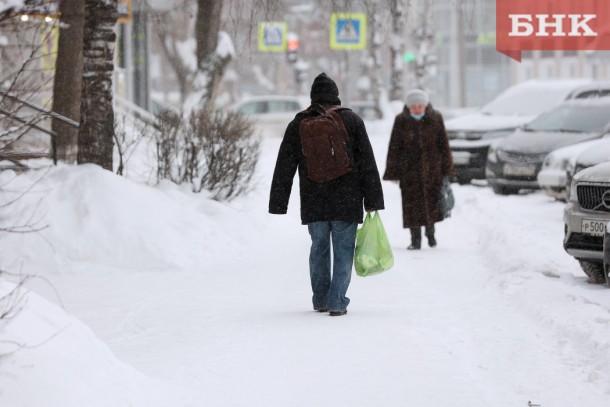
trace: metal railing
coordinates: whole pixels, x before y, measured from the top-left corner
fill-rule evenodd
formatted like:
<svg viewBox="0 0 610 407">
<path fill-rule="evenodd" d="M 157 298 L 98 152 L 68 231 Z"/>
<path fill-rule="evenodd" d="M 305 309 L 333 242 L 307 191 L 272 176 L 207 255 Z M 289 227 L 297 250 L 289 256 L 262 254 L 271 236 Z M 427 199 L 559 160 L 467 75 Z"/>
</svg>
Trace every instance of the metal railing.
<svg viewBox="0 0 610 407">
<path fill-rule="evenodd" d="M 48 117 L 59 120 L 75 128 L 79 128 L 79 123 L 71 119 L 36 104 L 23 99 L 18 96 L 8 92 L 0 91 L 0 96 L 11 99 Z M 4 109 L 0 108 L 0 114 L 5 116 L 22 124 L 37 130 L 50 136 L 51 138 L 51 157 L 54 164 L 57 164 L 57 135 L 54 131 L 38 125 Z M 36 158 L 40 158 L 45 155 L 38 153 L 23 153 L 0 153 L 0 160 L 4 159 L 12 162 L 18 165 L 17 161 L 21 159 Z"/>
</svg>

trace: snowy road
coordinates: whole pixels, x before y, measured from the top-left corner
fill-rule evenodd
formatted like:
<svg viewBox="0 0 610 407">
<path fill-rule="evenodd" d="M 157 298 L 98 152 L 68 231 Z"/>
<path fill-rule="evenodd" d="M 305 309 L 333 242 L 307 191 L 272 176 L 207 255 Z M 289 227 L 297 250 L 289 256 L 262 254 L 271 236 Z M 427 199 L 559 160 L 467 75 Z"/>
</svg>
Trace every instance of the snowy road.
<svg viewBox="0 0 610 407">
<path fill-rule="evenodd" d="M 562 250 L 562 205 L 539 193 L 521 196 L 497 197 L 488 188 L 455 185 L 456 205 L 452 218 L 437 225 L 438 248 L 407 252 L 409 233 L 401 228 L 399 189 L 394 183 L 383 183 L 387 210 L 380 212 L 395 253 L 395 268 L 381 275 L 365 278 L 353 276 L 348 295 L 352 300 L 346 317 L 333 318 L 311 311 L 307 260 L 309 239 L 306 228 L 300 225 L 296 184 L 287 217 L 266 215 L 268 187 L 279 140 L 265 141 L 260 168 L 260 187 L 247 198 L 210 214 L 208 205 L 192 202 L 186 210 L 207 212 L 210 228 L 200 262 L 195 266 L 151 270 L 143 267 L 127 269 L 73 262 L 67 270 L 47 275 L 61 295 L 66 310 L 85 322 L 121 359 L 147 375 L 193 389 L 192 406 L 336 406 L 525 407 L 529 401 L 547 407 L 604 406 L 610 399 L 610 289 L 587 284 L 576 262 Z M 386 136 L 372 137 L 380 171 L 385 167 Z M 35 289 L 51 299 L 54 295 L 41 284 Z"/>
</svg>

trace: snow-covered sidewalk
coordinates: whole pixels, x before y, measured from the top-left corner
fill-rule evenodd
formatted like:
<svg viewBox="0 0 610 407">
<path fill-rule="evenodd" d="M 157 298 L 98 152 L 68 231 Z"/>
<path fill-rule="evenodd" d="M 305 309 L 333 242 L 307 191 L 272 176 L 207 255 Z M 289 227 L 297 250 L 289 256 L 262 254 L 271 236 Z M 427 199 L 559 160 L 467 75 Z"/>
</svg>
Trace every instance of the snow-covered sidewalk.
<svg viewBox="0 0 610 407">
<path fill-rule="evenodd" d="M 22 349 L 0 359 L 0 405 L 89 406 L 129 405 L 144 406 L 202 406 L 470 406 L 525 407 L 529 401 L 548 407 L 603 406 L 610 397 L 610 289 L 587 284 L 576 262 L 562 250 L 562 205 L 538 193 L 506 197 L 496 196 L 487 188 L 453 185 L 457 203 L 452 218 L 437 225 L 438 248 L 407 252 L 409 232 L 401 228 L 399 189 L 394 183 L 383 183 L 387 209 L 380 212 L 395 253 L 395 267 L 384 274 L 366 278 L 353 276 L 348 296 L 352 299 L 347 316 L 334 318 L 311 310 L 307 259 L 309 240 L 306 228 L 300 224 L 296 181 L 288 216 L 267 215 L 268 187 L 280 140 L 265 140 L 258 173 L 258 187 L 248 196 L 224 205 L 174 186 L 144 187 L 94 168 L 56 169 L 37 186 L 51 227 L 35 235 L 6 236 L 0 242 L 0 268 L 40 274 L 50 281 L 32 280 L 27 286 L 56 304 L 58 292 L 66 312 L 88 325 L 97 337 L 86 335 L 78 342 L 64 332 L 32 350 Z M 31 352 L 52 352 L 53 341 L 69 344 L 79 362 L 57 366 L 41 363 Z M 386 135 L 371 136 L 381 173 L 385 167 Z M 15 327 L 21 317 L 36 321 L 26 312 L 0 332 L 9 341 L 24 333 Z M 71 388 L 104 388 L 104 392 L 79 391 L 80 401 L 69 397 Z M 72 382 L 61 387 L 39 387 L 43 381 L 62 384 L 65 376 Z M 119 370 L 124 384 L 117 387 L 111 377 Z M 117 358 L 102 352 L 103 340 Z M 46 318 L 46 305 L 32 310 Z M 89 329 L 73 321 L 79 332 Z"/>
</svg>

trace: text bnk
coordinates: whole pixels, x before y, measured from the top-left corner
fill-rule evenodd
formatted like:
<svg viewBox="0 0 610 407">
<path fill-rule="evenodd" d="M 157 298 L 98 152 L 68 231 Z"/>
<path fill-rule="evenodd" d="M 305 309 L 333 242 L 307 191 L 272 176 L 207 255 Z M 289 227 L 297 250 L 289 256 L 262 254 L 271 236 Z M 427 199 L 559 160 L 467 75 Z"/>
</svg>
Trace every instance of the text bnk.
<svg viewBox="0 0 610 407">
<path fill-rule="evenodd" d="M 551 36 L 558 37 L 590 37 L 599 35 L 589 27 L 588 23 L 598 16 L 595 14 L 517 14 L 508 14 L 511 21 L 511 30 L 508 35 L 510 37 L 525 37 L 533 35 L 539 37 L 545 37 L 549 36 L 548 30 L 552 30 Z"/>
</svg>

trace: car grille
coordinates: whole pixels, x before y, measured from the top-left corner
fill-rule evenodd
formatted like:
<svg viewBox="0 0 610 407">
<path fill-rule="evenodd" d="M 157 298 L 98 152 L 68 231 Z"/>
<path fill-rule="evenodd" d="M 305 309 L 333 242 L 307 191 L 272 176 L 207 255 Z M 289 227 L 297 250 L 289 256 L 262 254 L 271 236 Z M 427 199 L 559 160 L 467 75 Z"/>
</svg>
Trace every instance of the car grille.
<svg viewBox="0 0 610 407">
<path fill-rule="evenodd" d="M 610 212 L 610 185 L 577 185 L 577 195 L 579 204 L 583 209 L 601 211 L 606 212 Z"/>
<path fill-rule="evenodd" d="M 500 160 L 507 162 L 530 163 L 538 163 L 543 161 L 547 154 L 548 153 L 538 154 L 526 154 L 506 151 L 502 150 L 498 150 L 497 155 Z"/>
</svg>

